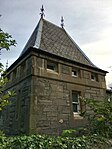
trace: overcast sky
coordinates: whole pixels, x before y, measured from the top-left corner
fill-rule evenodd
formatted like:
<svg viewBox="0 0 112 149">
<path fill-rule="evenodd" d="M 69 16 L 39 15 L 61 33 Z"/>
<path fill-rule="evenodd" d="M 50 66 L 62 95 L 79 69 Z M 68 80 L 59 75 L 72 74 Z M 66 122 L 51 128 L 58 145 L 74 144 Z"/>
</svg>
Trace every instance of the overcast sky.
<svg viewBox="0 0 112 149">
<path fill-rule="evenodd" d="M 45 19 L 55 24 L 60 26 L 60 17 L 63 16 L 64 18 L 65 29 L 68 33 L 79 46 L 86 54 L 90 58 L 93 63 L 102 69 L 109 71 L 109 73 L 106 78 L 108 84 L 112 83 L 112 74 L 111 70 L 112 62 L 112 10 L 112 0 L 0 0 L 0 13 L 3 17 L 0 17 L 0 27 L 5 31 L 11 34 L 17 42 L 17 46 L 9 51 L 2 50 L 1 61 L 5 64 L 8 59 L 10 65 L 18 58 L 22 50 L 31 34 L 38 22 L 40 18 L 40 9 L 43 3 L 45 10 Z"/>
</svg>

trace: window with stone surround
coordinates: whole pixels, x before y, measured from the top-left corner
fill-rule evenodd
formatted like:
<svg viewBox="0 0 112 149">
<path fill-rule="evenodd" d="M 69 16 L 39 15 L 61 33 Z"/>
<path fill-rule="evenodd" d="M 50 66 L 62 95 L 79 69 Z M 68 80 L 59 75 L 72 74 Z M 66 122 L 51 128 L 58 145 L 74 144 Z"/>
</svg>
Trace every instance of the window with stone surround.
<svg viewBox="0 0 112 149">
<path fill-rule="evenodd" d="M 72 77 L 79 77 L 80 75 L 80 70 L 76 68 L 72 68 Z"/>
<path fill-rule="evenodd" d="M 91 80 L 94 81 L 98 81 L 98 74 L 94 73 L 91 73 Z"/>
<path fill-rule="evenodd" d="M 8 74 L 7 77 L 8 81 L 10 81 L 11 75 L 12 74 Z"/>
<path fill-rule="evenodd" d="M 72 101 L 73 113 L 76 114 L 80 113 L 80 101 L 79 96 L 80 98 L 80 92 L 74 91 L 72 91 Z"/>
<path fill-rule="evenodd" d="M 13 72 L 13 78 L 14 80 L 17 76 L 17 70 L 16 68 Z"/>
<path fill-rule="evenodd" d="M 48 59 L 47 64 L 47 70 L 54 71 L 54 72 L 58 72 L 58 63 L 53 61 L 49 61 Z"/>
<path fill-rule="evenodd" d="M 20 74 L 23 75 L 24 75 L 24 74 L 26 70 L 26 61 L 22 62 L 21 66 L 21 70 Z"/>
</svg>

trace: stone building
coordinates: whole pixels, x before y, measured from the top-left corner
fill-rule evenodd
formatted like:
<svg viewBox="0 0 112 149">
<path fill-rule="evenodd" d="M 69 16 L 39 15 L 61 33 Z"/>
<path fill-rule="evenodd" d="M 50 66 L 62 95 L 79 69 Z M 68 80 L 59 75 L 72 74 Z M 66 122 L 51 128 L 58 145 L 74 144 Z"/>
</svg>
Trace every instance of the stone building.
<svg viewBox="0 0 112 149">
<path fill-rule="evenodd" d="M 3 113 L 3 121 L 4 129 L 7 134 L 16 134 L 20 133 L 33 134 L 38 133 L 53 134 L 57 135 L 64 129 L 68 129 L 77 127 L 85 124 L 84 118 L 80 116 L 80 113 L 85 110 L 85 106 L 83 102 L 79 97 L 81 96 L 85 98 L 96 99 L 101 99 L 106 93 L 106 84 L 105 79 L 106 71 L 103 70 L 95 66 L 68 34 L 64 28 L 56 25 L 46 20 L 41 17 L 38 24 L 32 34 L 22 52 L 20 56 L 7 70 L 7 76 L 9 80 L 6 86 L 6 90 L 14 90 L 16 93 L 15 97 L 11 101 L 11 105 L 6 108 Z"/>
</svg>

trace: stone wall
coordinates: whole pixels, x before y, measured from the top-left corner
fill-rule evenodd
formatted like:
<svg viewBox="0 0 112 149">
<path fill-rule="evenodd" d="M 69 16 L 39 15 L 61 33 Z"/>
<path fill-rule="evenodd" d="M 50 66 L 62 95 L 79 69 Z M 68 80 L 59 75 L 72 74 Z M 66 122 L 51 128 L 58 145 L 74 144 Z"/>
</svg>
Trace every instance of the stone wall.
<svg viewBox="0 0 112 149">
<path fill-rule="evenodd" d="M 68 127 L 68 129 L 71 114 L 69 113 L 71 112 L 70 107 L 69 95 L 69 91 L 67 88 L 67 84 L 58 81 L 45 79 L 34 77 L 33 78 L 33 99 L 31 103 L 30 120 L 30 133 L 36 133 L 38 132 L 50 134 L 58 134 L 62 128 L 60 127 L 63 127 L 63 129 Z"/>
<path fill-rule="evenodd" d="M 93 96 L 96 100 L 96 97 L 101 97 L 100 94 L 101 92 L 103 96 L 104 94 L 103 90 L 99 89 L 92 88 L 88 87 L 83 87 L 80 85 L 73 84 L 65 82 L 63 82 L 55 80 L 51 80 L 44 78 L 39 78 L 35 76 L 31 79 L 33 79 L 33 88 L 31 104 L 30 113 L 30 127 L 29 125 L 30 130 L 29 133 L 40 133 L 53 134 L 57 135 L 61 133 L 62 130 L 66 129 L 75 128 L 81 126 L 83 126 L 86 122 L 84 118 L 78 115 L 74 115 L 73 113 L 72 104 L 72 90 L 80 91 L 82 96 L 88 98 L 93 99 Z M 82 107 L 82 110 L 85 110 L 85 107 Z"/>
<path fill-rule="evenodd" d="M 106 90 L 105 92 L 105 89 L 96 88 L 90 87 L 86 87 L 85 90 L 85 98 L 91 99 L 95 99 L 102 100 L 100 99 L 104 98 Z"/>
<path fill-rule="evenodd" d="M 78 91 L 82 97 L 90 98 L 92 99 L 97 98 L 101 99 L 105 94 L 106 88 L 105 78 L 105 74 L 101 72 L 96 72 L 95 70 L 89 69 L 70 63 L 60 60 L 59 60 L 43 55 L 34 54 L 30 57 L 24 59 L 15 66 L 8 74 L 10 79 L 6 86 L 6 90 L 14 90 L 16 93 L 15 97 L 11 101 L 11 105 L 4 110 L 4 119 L 3 117 L 4 130 L 9 134 L 27 133 L 28 134 L 37 133 L 52 134 L 59 135 L 63 129 L 68 129 L 81 126 L 85 124 L 86 122 L 84 118 L 78 115 L 74 115 L 73 111 L 72 98 L 72 91 Z M 58 63 L 58 68 L 57 72 L 47 70 L 47 60 L 53 61 Z M 72 77 L 72 68 L 76 68 L 80 70 L 80 74 L 76 77 Z M 92 71 L 95 73 L 98 73 L 98 81 L 92 81 L 90 76 Z M 81 111 L 85 110 L 85 108 L 81 102 Z"/>
<path fill-rule="evenodd" d="M 15 91 L 16 95 L 13 98 L 9 99 L 11 103 L 10 104 L 10 105 L 5 108 L 2 113 L 3 113 L 3 117 L 4 117 L 3 119 L 4 131 L 7 132 L 5 133 L 10 135 L 15 134 L 24 133 L 28 133 L 29 114 L 29 106 L 31 95 L 31 79 L 27 79 L 25 80 L 20 83 L 13 88 L 10 89 L 14 91 Z"/>
<path fill-rule="evenodd" d="M 48 71 L 46 67 L 47 59 L 51 59 L 50 58 L 44 57 L 38 57 L 34 56 L 33 59 L 33 66 L 32 87 L 33 85 L 32 97 L 30 106 L 30 116 L 29 133 L 40 133 L 53 134 L 58 135 L 64 129 L 68 129 L 81 126 L 85 124 L 86 122 L 84 118 L 73 114 L 72 103 L 72 91 L 78 91 L 80 92 L 82 97 L 93 99 L 101 99 L 105 94 L 105 85 L 103 87 L 102 82 L 105 84 L 105 77 L 104 74 L 98 74 L 98 81 L 96 82 L 91 80 L 90 78 L 91 70 L 84 69 L 79 67 L 81 69 L 80 76 L 78 77 L 71 77 L 72 67 L 78 67 L 72 64 L 72 65 L 66 63 L 61 61 L 59 61 L 58 67 L 58 72 L 52 72 Z M 85 106 L 84 108 L 82 104 L 82 109 L 80 110 L 85 110 Z M 53 60 L 52 57 L 51 60 Z"/>
<path fill-rule="evenodd" d="M 5 90 L 11 90 L 15 92 L 15 96 L 14 97 L 9 99 L 10 103 L 2 112 L 3 120 L 3 130 L 4 130 L 6 134 L 11 135 L 23 133 L 28 133 L 29 125 L 29 107 L 31 96 L 31 74 L 32 70 L 31 63 L 31 58 L 25 60 L 17 65 L 16 67 L 7 74 L 9 79 L 9 81 L 6 86 Z M 10 74 L 10 78 L 9 76 Z"/>
</svg>

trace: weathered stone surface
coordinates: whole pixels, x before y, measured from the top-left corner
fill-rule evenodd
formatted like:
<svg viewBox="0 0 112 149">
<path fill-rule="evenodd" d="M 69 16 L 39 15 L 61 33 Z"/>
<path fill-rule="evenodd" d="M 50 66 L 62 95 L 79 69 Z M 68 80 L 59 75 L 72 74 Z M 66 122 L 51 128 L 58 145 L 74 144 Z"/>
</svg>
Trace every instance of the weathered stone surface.
<svg viewBox="0 0 112 149">
<path fill-rule="evenodd" d="M 86 71 L 83 72 L 83 77 L 86 79 L 90 79 L 90 73 Z"/>
<path fill-rule="evenodd" d="M 65 65 L 62 65 L 61 68 L 62 73 L 70 75 L 70 70 L 69 66 Z"/>
<path fill-rule="evenodd" d="M 73 78 L 71 75 L 71 69 L 76 65 L 66 63 L 68 62 L 59 61 L 59 65 L 60 67 L 58 73 L 48 72 L 46 68 L 47 64 L 47 59 L 51 59 L 43 54 L 41 59 L 41 57 L 35 56 L 29 57 L 26 61 L 26 68 L 23 76 L 23 73 L 21 77 L 21 68 L 20 64 L 17 68 L 18 74 L 14 81 L 11 73 L 12 81 L 10 81 L 6 87 L 12 90 L 16 90 L 16 94 L 11 105 L 4 112 L 3 124 L 7 134 L 11 134 L 28 133 L 26 134 L 35 133 L 40 133 L 53 134 L 57 135 L 61 133 L 63 129 L 68 129 L 80 126 L 85 124 L 85 120 L 81 117 L 76 118 L 73 113 L 72 100 L 72 91 L 76 91 L 80 92 L 81 96 L 92 99 L 96 98 L 98 99 L 105 95 L 105 90 L 102 86 L 102 83 L 99 78 L 99 82 L 92 82 L 90 79 L 90 70 L 82 68 L 80 77 Z M 105 80 L 103 75 L 101 80 Z M 59 60 L 53 59 L 57 62 Z"/>
</svg>

